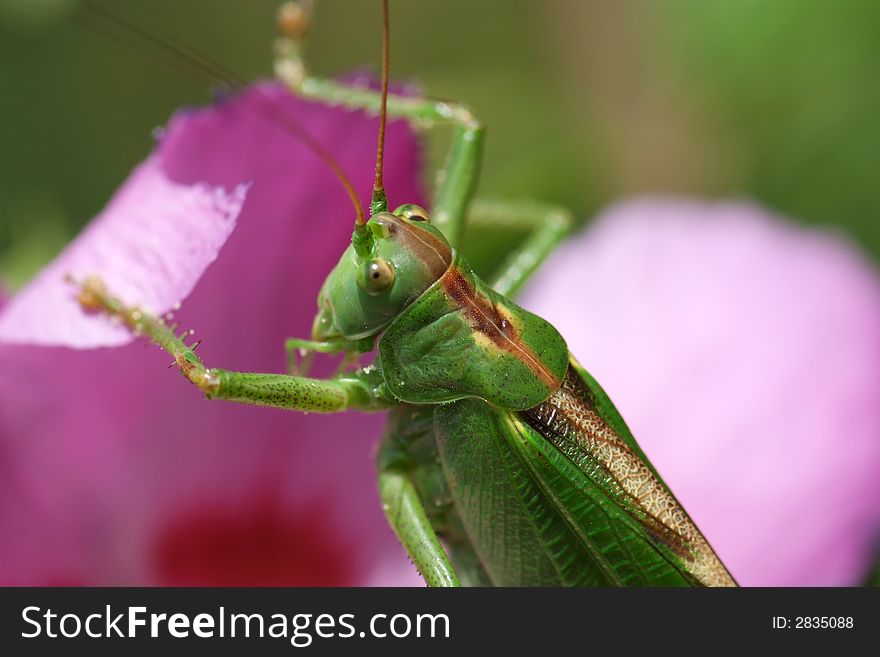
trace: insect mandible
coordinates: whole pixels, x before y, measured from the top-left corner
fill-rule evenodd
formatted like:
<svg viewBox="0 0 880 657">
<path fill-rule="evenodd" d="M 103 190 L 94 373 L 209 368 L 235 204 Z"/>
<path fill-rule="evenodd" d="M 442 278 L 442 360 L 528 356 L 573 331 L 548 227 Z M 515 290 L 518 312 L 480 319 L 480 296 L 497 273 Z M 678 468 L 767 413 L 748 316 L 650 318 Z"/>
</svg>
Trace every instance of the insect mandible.
<svg viewBox="0 0 880 657">
<path fill-rule="evenodd" d="M 288 340 L 290 374 L 247 373 L 208 367 L 165 322 L 118 298 L 97 277 L 78 282 L 82 307 L 111 316 L 169 351 L 182 374 L 209 398 L 310 412 L 388 411 L 388 425 L 378 453 L 379 491 L 387 519 L 428 585 L 436 586 L 479 585 L 695 585 L 728 586 L 736 583 L 637 444 L 606 393 L 569 352 L 565 340 L 553 326 L 510 300 L 573 226 L 567 211 L 530 203 L 488 203 L 473 199 L 484 140 L 484 125 L 462 104 L 388 94 L 389 43 L 388 8 L 384 0 L 382 88 L 374 91 L 308 75 L 302 59 L 301 39 L 310 21 L 309 3 L 286 3 L 280 13 L 281 49 L 275 71 L 293 92 L 312 99 L 380 113 L 376 174 L 368 219 L 345 172 L 337 171 L 356 208 L 352 240 L 321 287 L 311 338 Z M 388 116 L 427 125 L 452 125 L 452 145 L 429 211 L 408 202 L 389 212 L 382 172 L 385 123 Z M 490 282 L 482 281 L 460 253 L 464 224 L 506 220 L 530 224 L 531 234 Z M 308 366 L 314 353 L 342 354 L 349 365 L 376 349 L 374 363 L 324 379 L 308 378 Z M 336 161 L 316 147 L 332 168 Z"/>
</svg>

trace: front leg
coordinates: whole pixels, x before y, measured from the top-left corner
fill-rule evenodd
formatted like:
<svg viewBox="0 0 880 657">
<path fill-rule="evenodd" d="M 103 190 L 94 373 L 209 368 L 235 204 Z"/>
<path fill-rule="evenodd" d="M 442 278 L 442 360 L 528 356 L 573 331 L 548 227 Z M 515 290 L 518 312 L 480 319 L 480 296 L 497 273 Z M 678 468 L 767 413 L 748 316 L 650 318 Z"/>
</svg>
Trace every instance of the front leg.
<svg viewBox="0 0 880 657">
<path fill-rule="evenodd" d="M 380 371 L 374 367 L 366 367 L 356 372 L 344 373 L 330 379 L 317 379 L 279 374 L 238 372 L 206 367 L 184 339 L 188 335 L 179 336 L 162 320 L 137 307 L 128 306 L 110 294 L 98 278 L 89 278 L 79 284 L 78 300 L 86 311 L 102 313 L 117 319 L 134 333 L 147 336 L 173 357 L 173 363 L 188 380 L 201 390 L 208 399 L 221 399 L 245 404 L 276 407 L 312 412 L 333 413 L 351 409 L 370 411 L 388 408 L 396 403 L 387 390 Z"/>
</svg>

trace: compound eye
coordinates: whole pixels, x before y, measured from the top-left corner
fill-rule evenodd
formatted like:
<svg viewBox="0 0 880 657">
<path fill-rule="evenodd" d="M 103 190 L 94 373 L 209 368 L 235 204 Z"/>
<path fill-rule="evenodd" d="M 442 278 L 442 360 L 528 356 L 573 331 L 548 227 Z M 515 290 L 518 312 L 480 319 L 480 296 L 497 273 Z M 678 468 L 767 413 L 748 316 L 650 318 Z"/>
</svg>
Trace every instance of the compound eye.
<svg viewBox="0 0 880 657">
<path fill-rule="evenodd" d="M 404 204 L 397 208 L 394 214 L 404 219 L 411 221 L 429 223 L 429 216 L 427 211 L 420 206 L 413 204 Z"/>
<path fill-rule="evenodd" d="M 358 280 L 359 285 L 364 291 L 373 296 L 378 296 L 388 291 L 394 282 L 395 276 L 395 272 L 390 262 L 379 258 L 370 261 L 362 268 L 359 282 Z"/>
</svg>

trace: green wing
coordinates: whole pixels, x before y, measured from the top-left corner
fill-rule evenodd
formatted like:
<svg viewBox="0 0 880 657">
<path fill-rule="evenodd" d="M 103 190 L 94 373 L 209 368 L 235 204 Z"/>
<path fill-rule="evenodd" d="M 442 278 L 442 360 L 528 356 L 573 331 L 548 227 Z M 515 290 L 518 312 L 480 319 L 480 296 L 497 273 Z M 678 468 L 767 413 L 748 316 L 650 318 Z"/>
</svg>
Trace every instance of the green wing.
<svg viewBox="0 0 880 657">
<path fill-rule="evenodd" d="M 509 586 L 678 586 L 698 583 L 671 548 L 655 539 L 621 498 L 607 489 L 603 467 L 595 459 L 590 463 L 588 454 L 579 466 L 524 421 L 512 413 L 500 411 L 479 400 L 468 399 L 442 406 L 435 411 L 434 425 L 439 451 L 455 505 L 472 543 L 494 584 Z"/>
<path fill-rule="evenodd" d="M 493 581 L 505 584 L 580 585 L 736 585 L 708 543 L 639 448 L 613 404 L 593 379 L 573 361 L 561 387 L 541 404 L 521 412 L 502 411 L 479 400 L 464 400 L 435 410 L 434 425 L 438 448 L 458 511 Z"/>
<path fill-rule="evenodd" d="M 691 555 L 696 562 L 688 564 L 689 571 L 696 574 L 702 583 L 714 586 L 737 586 L 735 581 L 690 517 L 640 448 L 611 400 L 595 379 L 572 357 L 571 368 L 585 386 L 585 396 L 588 403 L 593 406 L 598 414 L 638 457 L 650 471 L 676 507 L 675 514 L 682 524 L 690 525 Z"/>
</svg>

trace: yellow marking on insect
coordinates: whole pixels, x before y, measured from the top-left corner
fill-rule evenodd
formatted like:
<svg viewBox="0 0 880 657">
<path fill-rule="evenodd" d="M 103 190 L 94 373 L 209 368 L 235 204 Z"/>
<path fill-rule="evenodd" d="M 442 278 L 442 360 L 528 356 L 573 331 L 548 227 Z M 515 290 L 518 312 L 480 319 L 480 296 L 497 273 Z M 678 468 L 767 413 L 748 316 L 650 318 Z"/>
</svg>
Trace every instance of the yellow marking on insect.
<svg viewBox="0 0 880 657">
<path fill-rule="evenodd" d="M 462 309 L 469 318 L 474 331 L 475 338 L 479 343 L 487 339 L 496 348 L 503 349 L 523 361 L 550 390 L 555 390 L 561 382 L 519 338 L 519 333 L 512 317 L 476 291 L 458 269 L 451 266 L 441 280 L 443 288 L 450 300 Z"/>
</svg>

